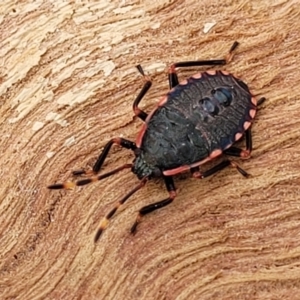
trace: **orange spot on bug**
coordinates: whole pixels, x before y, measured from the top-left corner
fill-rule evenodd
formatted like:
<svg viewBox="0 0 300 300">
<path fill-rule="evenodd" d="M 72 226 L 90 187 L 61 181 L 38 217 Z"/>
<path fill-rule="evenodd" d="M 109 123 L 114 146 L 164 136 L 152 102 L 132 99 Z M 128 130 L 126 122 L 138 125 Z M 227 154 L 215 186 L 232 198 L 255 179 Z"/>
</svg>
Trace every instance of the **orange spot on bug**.
<svg viewBox="0 0 300 300">
<path fill-rule="evenodd" d="M 142 140 L 145 132 L 147 128 L 147 124 L 145 122 L 142 126 L 142 127 L 138 135 L 137 136 L 136 141 L 136 145 L 139 149 L 142 143 Z"/>
<path fill-rule="evenodd" d="M 193 75 L 192 74 L 192 78 L 196 79 L 200 79 L 202 77 L 202 73 L 197 73 Z"/>
<path fill-rule="evenodd" d="M 173 88 L 169 90 L 168 94 L 172 93 L 174 91 L 175 87 L 173 87 Z"/>
<path fill-rule="evenodd" d="M 236 133 L 235 137 L 235 141 L 237 141 L 244 135 L 241 133 Z"/>
<path fill-rule="evenodd" d="M 224 75 L 229 75 L 231 74 L 227 71 L 223 70 L 219 71 Z"/>
<path fill-rule="evenodd" d="M 251 109 L 249 112 L 250 117 L 253 119 L 254 118 L 256 114 L 256 110 L 255 109 Z"/>
<path fill-rule="evenodd" d="M 251 125 L 251 122 L 246 121 L 243 126 L 246 131 Z"/>
<path fill-rule="evenodd" d="M 209 156 L 210 159 L 216 158 L 218 156 L 222 154 L 222 150 L 221 149 L 217 149 L 213 151 Z"/>
<path fill-rule="evenodd" d="M 165 96 L 162 97 L 158 103 L 158 105 L 156 106 L 160 107 L 164 105 L 167 101 L 168 98 L 166 94 Z"/>
<path fill-rule="evenodd" d="M 251 101 L 255 106 L 257 106 L 257 99 L 254 97 L 253 98 L 252 96 Z"/>
<path fill-rule="evenodd" d="M 207 70 L 206 73 L 210 75 L 216 75 L 216 70 Z"/>
<path fill-rule="evenodd" d="M 188 84 L 188 80 L 184 80 L 180 82 L 179 85 L 187 85 Z M 173 89 L 170 91 L 173 91 L 174 87 Z"/>
</svg>

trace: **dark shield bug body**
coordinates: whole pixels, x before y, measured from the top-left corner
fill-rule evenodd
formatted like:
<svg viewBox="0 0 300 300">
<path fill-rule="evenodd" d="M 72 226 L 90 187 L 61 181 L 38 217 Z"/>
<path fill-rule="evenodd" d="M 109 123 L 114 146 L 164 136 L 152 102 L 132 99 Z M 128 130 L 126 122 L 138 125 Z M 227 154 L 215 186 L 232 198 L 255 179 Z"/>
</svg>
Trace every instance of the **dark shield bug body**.
<svg viewBox="0 0 300 300">
<path fill-rule="evenodd" d="M 250 127 L 257 111 L 257 107 L 264 99 L 256 100 L 244 82 L 225 71 L 208 71 L 196 74 L 183 82 L 179 83 L 175 68 L 180 67 L 185 67 L 209 65 L 223 65 L 230 61 L 238 44 L 236 41 L 229 51 L 226 59 L 202 61 L 188 61 L 173 64 L 169 70 L 169 79 L 170 91 L 166 96 L 162 97 L 155 109 L 148 115 L 137 106 L 152 85 L 150 79 L 145 75 L 141 66 L 136 66 L 144 78 L 145 84 L 133 104 L 134 112 L 144 123 L 135 143 L 122 138 L 114 138 L 107 143 L 91 171 L 78 170 L 73 172 L 74 175 L 92 175 L 98 173 L 112 145 L 117 144 L 134 152 L 135 158 L 132 164 L 126 164 L 107 173 L 96 176 L 91 176 L 76 182 L 68 182 L 49 186 L 50 189 L 66 189 L 87 184 L 107 177 L 129 167 L 134 172 L 141 182 L 119 201 L 115 206 L 102 220 L 94 240 L 97 241 L 110 219 L 121 205 L 134 193 L 142 187 L 150 179 L 156 177 L 163 177 L 170 197 L 141 208 L 136 220 L 131 229 L 133 234 L 142 216 L 171 203 L 176 196 L 176 191 L 172 176 L 185 171 L 191 171 L 193 178 L 205 178 L 230 165 L 236 168 L 243 176 L 249 175 L 235 163 L 227 159 L 208 170 L 200 173 L 200 166 L 213 159 L 223 154 L 242 157 L 249 157 L 252 149 L 252 143 Z M 246 150 L 231 146 L 244 136 L 246 137 Z"/>
</svg>

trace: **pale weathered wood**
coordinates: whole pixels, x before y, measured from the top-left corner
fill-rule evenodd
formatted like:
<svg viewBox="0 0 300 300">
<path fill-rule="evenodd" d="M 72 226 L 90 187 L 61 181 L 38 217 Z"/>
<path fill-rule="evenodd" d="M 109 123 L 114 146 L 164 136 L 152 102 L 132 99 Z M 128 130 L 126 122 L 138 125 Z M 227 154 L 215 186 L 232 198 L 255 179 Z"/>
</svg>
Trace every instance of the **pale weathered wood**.
<svg viewBox="0 0 300 300">
<path fill-rule="evenodd" d="M 1 158 L 0 219 L 0 299 L 300 299 L 300 256 L 299 188 L 300 176 L 300 73 L 299 69 L 300 13 L 298 1 L 177 0 L 145 1 L 18 1 L 5 0 L 1 2 L 0 31 Z M 66 192 L 46 190 L 48 184 L 70 179 L 72 170 L 92 165 L 106 141 L 113 137 L 123 136 L 134 140 L 141 124 L 140 120 L 133 119 L 132 102 L 142 86 L 142 79 L 134 67 L 140 62 L 154 81 L 153 87 L 141 105 L 147 112 L 167 89 L 167 66 L 174 61 L 223 57 L 235 39 L 241 43 L 233 62 L 225 68 L 247 81 L 254 94 L 266 96 L 267 100 L 258 114 L 253 127 L 254 150 L 252 158 L 239 164 L 253 176 L 248 179 L 242 178 L 236 171 L 229 168 L 210 178 L 199 181 L 180 176 L 175 182 L 180 192 L 173 204 L 144 218 L 135 237 L 128 232 L 140 207 L 167 197 L 162 181 L 152 182 L 132 197 L 113 219 L 97 245 L 93 243 L 94 234 L 100 220 L 119 198 L 139 181 L 134 175 L 126 171 L 104 181 Z M 104 166 L 108 170 L 133 159 L 132 153 L 115 147 Z M 206 23 L 217 23 L 206 33 L 202 32 Z M 192 73 L 180 72 L 181 78 Z"/>
</svg>

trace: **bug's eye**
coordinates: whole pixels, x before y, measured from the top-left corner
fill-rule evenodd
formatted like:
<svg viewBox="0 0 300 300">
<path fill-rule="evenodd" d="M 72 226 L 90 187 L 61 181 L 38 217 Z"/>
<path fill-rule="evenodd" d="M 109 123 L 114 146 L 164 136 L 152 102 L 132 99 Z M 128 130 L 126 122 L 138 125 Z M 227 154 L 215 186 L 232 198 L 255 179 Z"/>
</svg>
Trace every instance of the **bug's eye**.
<svg viewBox="0 0 300 300">
<path fill-rule="evenodd" d="M 229 106 L 232 100 L 232 91 L 230 87 L 226 88 L 224 87 L 220 87 L 213 90 L 212 91 L 213 96 L 221 105 L 225 106 Z"/>
<path fill-rule="evenodd" d="M 200 104 L 201 104 L 204 110 L 205 111 L 212 115 L 217 115 L 219 111 L 219 108 L 215 105 L 214 104 L 211 100 L 210 98 L 206 97 L 200 100 Z"/>
</svg>

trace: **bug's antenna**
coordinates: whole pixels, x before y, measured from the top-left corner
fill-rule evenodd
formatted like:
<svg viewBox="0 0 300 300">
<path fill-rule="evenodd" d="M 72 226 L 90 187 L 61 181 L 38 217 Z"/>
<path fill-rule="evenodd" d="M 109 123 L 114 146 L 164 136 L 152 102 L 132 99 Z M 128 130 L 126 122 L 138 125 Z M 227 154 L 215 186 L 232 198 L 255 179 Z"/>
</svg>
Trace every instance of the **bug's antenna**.
<svg viewBox="0 0 300 300">
<path fill-rule="evenodd" d="M 124 169 L 128 168 L 132 168 L 132 164 L 125 164 L 109 172 L 96 176 L 94 176 L 74 182 L 67 181 L 67 182 L 50 185 L 47 187 L 50 189 L 71 189 L 75 187 L 76 186 L 80 186 L 84 185 L 101 180 L 110 176 Z"/>
<path fill-rule="evenodd" d="M 109 221 L 116 212 L 120 206 L 126 202 L 128 198 L 133 195 L 133 194 L 144 186 L 148 180 L 148 177 L 145 177 L 141 179 L 140 183 L 136 186 L 120 200 L 116 203 L 114 207 L 101 221 L 94 239 L 94 242 L 97 242 L 105 228 L 107 227 Z"/>
</svg>

